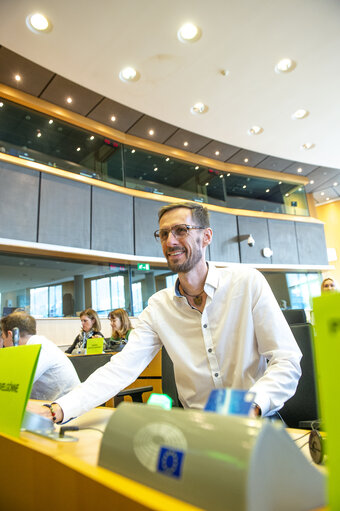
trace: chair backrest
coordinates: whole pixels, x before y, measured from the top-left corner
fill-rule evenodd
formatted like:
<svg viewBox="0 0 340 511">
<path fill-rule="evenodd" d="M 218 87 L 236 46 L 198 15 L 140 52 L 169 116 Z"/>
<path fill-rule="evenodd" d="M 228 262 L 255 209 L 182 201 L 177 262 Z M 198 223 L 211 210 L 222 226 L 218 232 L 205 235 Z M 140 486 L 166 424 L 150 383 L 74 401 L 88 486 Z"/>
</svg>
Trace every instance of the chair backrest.
<svg viewBox="0 0 340 511">
<path fill-rule="evenodd" d="M 85 381 L 90 374 L 91 374 L 97 369 L 108 362 L 112 356 L 112 354 L 95 354 L 91 355 L 77 355 L 69 357 L 69 358 L 74 366 L 79 378 L 81 382 Z"/>
<path fill-rule="evenodd" d="M 288 324 L 290 325 L 297 324 L 303 324 L 307 322 L 306 314 L 304 309 L 283 309 L 282 311 Z"/>
<path fill-rule="evenodd" d="M 163 346 L 162 351 L 162 392 L 172 398 L 173 402 L 173 406 L 178 407 L 182 406 L 179 400 L 175 380 L 174 373 L 173 364 L 165 348 Z"/>
<path fill-rule="evenodd" d="M 301 362 L 302 375 L 299 382 L 295 395 L 285 403 L 284 407 L 279 412 L 286 424 L 290 427 L 297 428 L 300 421 L 313 421 L 319 419 L 317 404 L 316 383 L 316 375 L 314 363 L 312 340 L 312 325 L 308 324 L 290 325 L 292 332 L 303 355 Z"/>
</svg>

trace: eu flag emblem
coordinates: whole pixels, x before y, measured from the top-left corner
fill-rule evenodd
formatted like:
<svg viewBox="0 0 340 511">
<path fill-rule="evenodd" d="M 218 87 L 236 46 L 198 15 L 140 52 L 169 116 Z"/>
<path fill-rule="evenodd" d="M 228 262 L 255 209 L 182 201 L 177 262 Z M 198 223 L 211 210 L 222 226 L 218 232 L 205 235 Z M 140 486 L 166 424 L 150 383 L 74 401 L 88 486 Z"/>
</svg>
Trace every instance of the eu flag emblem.
<svg viewBox="0 0 340 511">
<path fill-rule="evenodd" d="M 184 452 L 170 447 L 161 447 L 159 452 L 159 456 L 157 470 L 165 475 L 172 477 L 181 478 L 182 466 L 184 458 Z"/>
</svg>

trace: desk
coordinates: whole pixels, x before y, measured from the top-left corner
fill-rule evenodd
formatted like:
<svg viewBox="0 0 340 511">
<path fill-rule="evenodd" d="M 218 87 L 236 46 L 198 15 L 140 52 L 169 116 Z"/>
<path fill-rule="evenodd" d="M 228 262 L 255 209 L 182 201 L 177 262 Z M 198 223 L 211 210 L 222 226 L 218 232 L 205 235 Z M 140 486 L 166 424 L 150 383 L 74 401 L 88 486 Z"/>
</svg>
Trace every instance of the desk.
<svg viewBox="0 0 340 511">
<path fill-rule="evenodd" d="M 80 439 L 76 443 L 60 443 L 23 431 L 19 439 L 0 434 L 0 471 L 1 477 L 0 500 L 0 509 L 6 511 L 44 511 L 48 510 L 73 511 L 82 511 L 102 509 L 136 511 L 199 511 L 199 508 L 192 506 L 97 466 L 96 465 L 102 436 L 100 432 L 91 430 L 85 430 L 72 433 Z M 72 421 L 72 425 L 98 428 L 103 431 L 113 411 L 113 409 L 97 408 Z"/>
</svg>

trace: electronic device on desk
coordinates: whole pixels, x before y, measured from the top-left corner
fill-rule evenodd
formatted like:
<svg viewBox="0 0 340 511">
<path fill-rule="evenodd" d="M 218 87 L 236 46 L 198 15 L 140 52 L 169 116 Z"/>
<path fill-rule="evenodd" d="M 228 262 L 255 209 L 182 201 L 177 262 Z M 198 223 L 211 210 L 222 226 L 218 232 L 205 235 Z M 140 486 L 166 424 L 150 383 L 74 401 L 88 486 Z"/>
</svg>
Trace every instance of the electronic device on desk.
<svg viewBox="0 0 340 511">
<path fill-rule="evenodd" d="M 160 491 L 209 511 L 301 511 L 325 506 L 325 475 L 307 459 L 289 435 L 281 423 L 274 423 L 264 419 L 255 419 L 233 415 L 225 415 L 197 410 L 187 410 L 179 409 L 165 410 L 159 407 L 125 402 L 119 405 L 106 427 L 100 448 L 99 465 Z"/>
<path fill-rule="evenodd" d="M 21 430 L 26 431 L 48 438 L 52 440 L 63 442 L 75 442 L 79 440 L 77 438 L 69 435 L 65 435 L 64 430 L 78 430 L 78 428 L 66 427 L 61 427 L 58 431 L 53 422 L 47 418 L 37 414 L 30 412 L 26 411 L 23 420 Z"/>
</svg>

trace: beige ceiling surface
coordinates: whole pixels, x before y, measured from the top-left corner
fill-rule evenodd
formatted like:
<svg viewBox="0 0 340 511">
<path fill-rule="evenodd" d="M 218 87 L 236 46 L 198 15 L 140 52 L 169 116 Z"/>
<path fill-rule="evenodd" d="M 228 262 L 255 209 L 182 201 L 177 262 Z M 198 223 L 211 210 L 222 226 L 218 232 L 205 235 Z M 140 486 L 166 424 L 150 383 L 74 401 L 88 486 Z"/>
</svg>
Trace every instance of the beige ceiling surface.
<svg viewBox="0 0 340 511">
<path fill-rule="evenodd" d="M 320 166 L 340 168 L 339 134 L 340 102 L 340 2 L 333 0 L 210 0 L 96 0 L 57 0 L 0 0 L 0 44 L 54 72 L 107 97 L 158 119 L 209 138 L 261 153 Z M 37 35 L 28 30 L 25 23 L 26 16 L 37 11 L 43 12 L 52 21 L 53 29 L 50 33 Z M 193 21 L 202 29 L 202 37 L 195 43 L 180 44 L 176 36 L 178 28 L 186 21 Z M 133 65 L 142 75 L 137 82 L 127 84 L 119 81 L 118 72 L 127 65 Z M 282 57 L 291 57 L 297 64 L 296 69 L 289 74 L 276 74 L 274 66 Z M 190 106 L 201 100 L 210 107 L 206 114 L 199 116 L 190 114 Z M 306 108 L 310 113 L 306 120 L 292 120 L 291 115 L 299 108 Z M 256 136 L 247 135 L 247 129 L 255 124 L 264 128 L 263 134 Z M 316 148 L 303 152 L 301 144 L 312 141 Z M 220 74 L 223 69 L 228 71 L 227 77 Z"/>
</svg>

